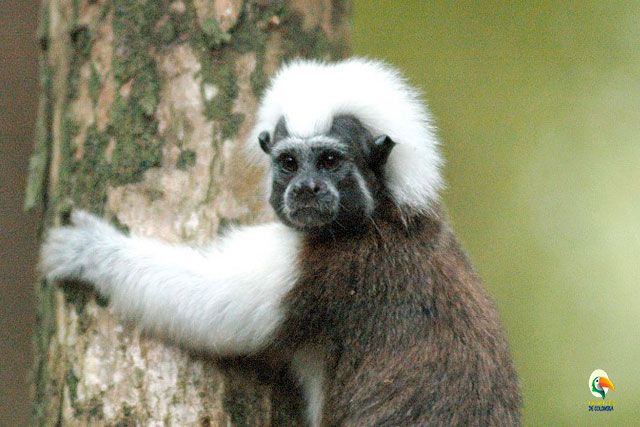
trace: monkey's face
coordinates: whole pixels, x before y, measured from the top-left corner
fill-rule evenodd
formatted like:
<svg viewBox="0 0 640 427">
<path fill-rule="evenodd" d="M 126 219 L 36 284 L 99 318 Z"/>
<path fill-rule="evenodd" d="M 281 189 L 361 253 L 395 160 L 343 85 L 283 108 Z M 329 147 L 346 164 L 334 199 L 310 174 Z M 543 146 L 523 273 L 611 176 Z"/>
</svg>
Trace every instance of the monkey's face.
<svg viewBox="0 0 640 427">
<path fill-rule="evenodd" d="M 371 199 L 363 179 L 359 174 L 357 164 L 344 145 L 329 137 L 322 136 L 303 141 L 290 139 L 283 141 L 275 147 L 272 153 L 272 188 L 270 202 L 282 220 L 293 227 L 304 230 L 321 228 L 334 222 L 342 220 L 351 223 L 368 215 L 373 208 Z"/>
<path fill-rule="evenodd" d="M 280 218 L 285 224 L 304 231 L 315 231 L 333 227 L 344 228 L 355 228 L 371 216 L 375 208 L 375 196 L 380 190 L 378 169 L 383 165 L 394 144 L 386 137 L 382 145 L 379 138 L 375 140 L 351 118 L 337 118 L 330 133 L 303 139 L 294 137 L 276 129 L 274 143 L 266 132 L 260 135 L 261 146 L 272 158 L 272 179 L 270 203 Z"/>
</svg>

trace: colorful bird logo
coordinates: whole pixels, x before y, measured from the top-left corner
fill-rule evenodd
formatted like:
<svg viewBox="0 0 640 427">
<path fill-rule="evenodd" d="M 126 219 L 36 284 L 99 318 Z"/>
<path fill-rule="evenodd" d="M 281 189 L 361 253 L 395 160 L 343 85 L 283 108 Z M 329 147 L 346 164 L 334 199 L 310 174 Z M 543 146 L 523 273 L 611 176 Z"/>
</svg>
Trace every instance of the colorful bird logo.
<svg viewBox="0 0 640 427">
<path fill-rule="evenodd" d="M 600 369 L 597 369 L 591 373 L 589 381 L 589 388 L 591 392 L 595 397 L 599 397 L 604 400 L 606 395 L 609 390 L 615 390 L 615 387 L 613 383 L 609 378 L 606 372 Z"/>
</svg>

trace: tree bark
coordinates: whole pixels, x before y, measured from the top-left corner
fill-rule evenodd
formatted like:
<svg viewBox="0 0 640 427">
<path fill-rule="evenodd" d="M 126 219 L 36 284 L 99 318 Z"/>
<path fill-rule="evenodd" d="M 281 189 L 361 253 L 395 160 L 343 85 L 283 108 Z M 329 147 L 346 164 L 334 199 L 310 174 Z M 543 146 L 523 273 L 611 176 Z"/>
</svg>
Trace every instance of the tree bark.
<svg viewBox="0 0 640 427">
<path fill-rule="evenodd" d="M 43 228 L 58 224 L 72 206 L 103 215 L 123 229 L 176 242 L 203 244 L 231 224 L 263 222 L 272 216 L 260 191 L 263 172 L 244 163 L 240 146 L 250 130 L 257 101 L 269 77 L 283 60 L 294 57 L 338 58 L 347 50 L 350 5 L 347 0 L 43 0 L 40 35 L 42 93 L 37 126 L 36 150 L 31 162 L 25 207 L 43 206 Z M 269 376 L 257 361 L 218 361 L 141 334 L 134 326 L 122 324 L 89 287 L 72 284 L 55 285 L 42 280 L 38 287 L 38 328 L 35 337 L 37 359 L 34 377 L 35 423 L 47 425 L 251 425 L 300 424 L 300 400 L 294 386 L 280 374 Z"/>
</svg>

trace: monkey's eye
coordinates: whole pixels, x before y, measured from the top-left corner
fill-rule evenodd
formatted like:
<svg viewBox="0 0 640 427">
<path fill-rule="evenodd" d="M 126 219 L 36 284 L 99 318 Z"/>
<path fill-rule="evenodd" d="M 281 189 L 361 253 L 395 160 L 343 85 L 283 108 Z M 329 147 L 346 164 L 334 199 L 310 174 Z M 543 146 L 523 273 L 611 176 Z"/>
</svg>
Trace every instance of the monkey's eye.
<svg viewBox="0 0 640 427">
<path fill-rule="evenodd" d="M 322 154 L 318 161 L 318 168 L 322 169 L 331 170 L 335 169 L 339 166 L 341 159 L 342 161 L 342 156 L 338 153 L 334 152 L 330 152 Z"/>
<path fill-rule="evenodd" d="M 298 167 L 297 161 L 290 155 L 286 154 L 282 154 L 277 158 L 277 162 L 279 165 L 284 171 L 292 173 L 297 171 Z"/>
</svg>

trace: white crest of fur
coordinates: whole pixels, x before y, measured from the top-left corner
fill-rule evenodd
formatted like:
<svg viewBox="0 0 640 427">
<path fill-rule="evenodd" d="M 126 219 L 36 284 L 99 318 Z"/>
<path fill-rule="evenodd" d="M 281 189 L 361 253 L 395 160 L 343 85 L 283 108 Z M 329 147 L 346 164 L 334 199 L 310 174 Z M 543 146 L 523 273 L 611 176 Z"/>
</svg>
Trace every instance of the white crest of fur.
<svg viewBox="0 0 640 427">
<path fill-rule="evenodd" d="M 335 63 L 302 60 L 298 60 L 284 66 L 274 78 L 259 107 L 256 124 L 247 145 L 252 156 L 257 160 L 267 157 L 260 151 L 257 134 L 266 130 L 272 135 L 279 119 L 284 116 L 289 133 L 294 137 L 307 138 L 328 132 L 335 116 L 343 114 L 354 115 L 376 136 L 386 133 L 397 145 L 391 152 L 386 167 L 388 185 L 399 207 L 421 210 L 428 209 L 431 201 L 437 198 L 438 192 L 443 185 L 439 170 L 442 161 L 438 151 L 438 143 L 430 122 L 430 115 L 416 92 L 396 70 L 381 62 L 355 58 Z"/>
</svg>

